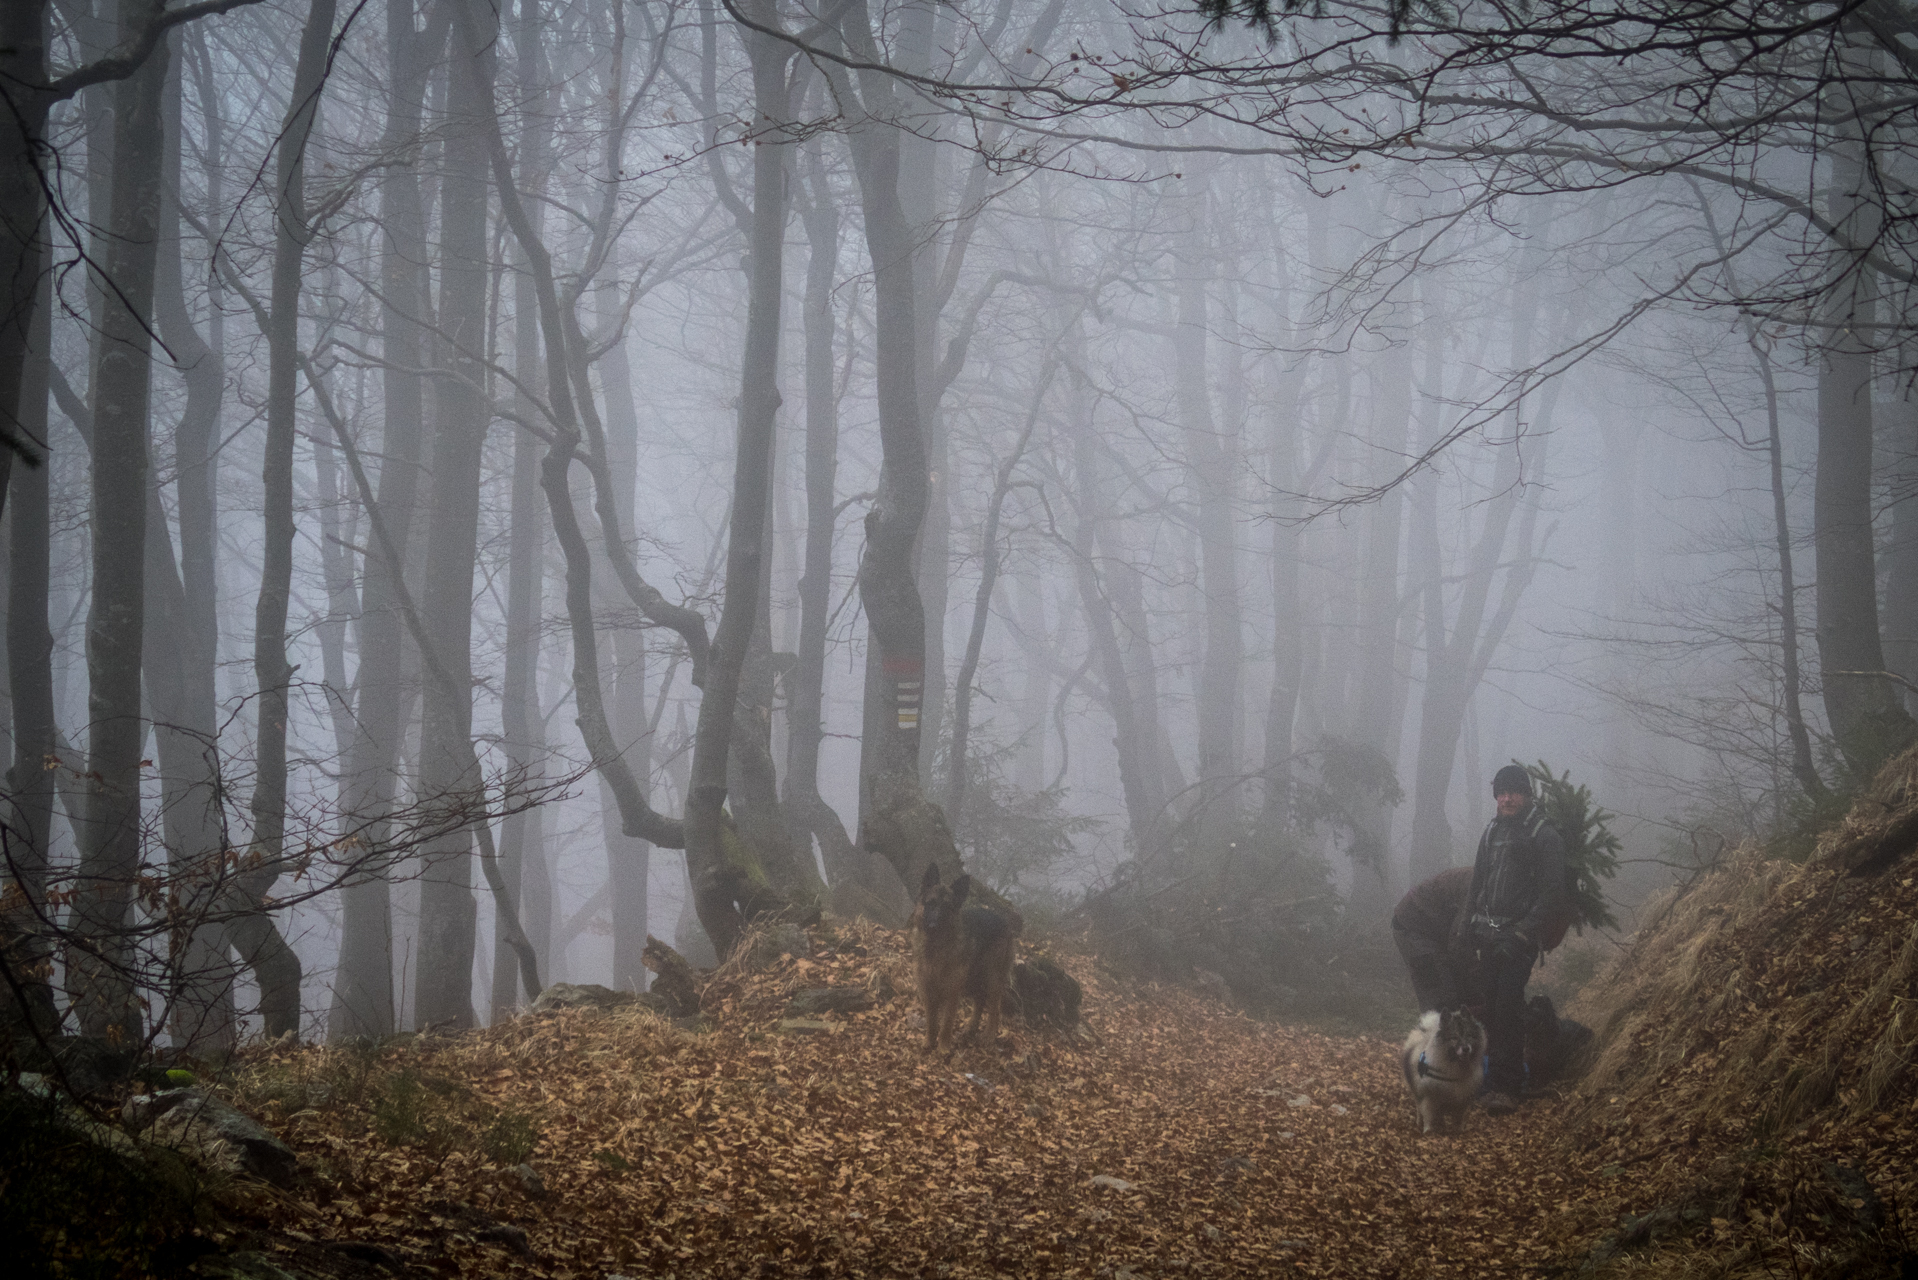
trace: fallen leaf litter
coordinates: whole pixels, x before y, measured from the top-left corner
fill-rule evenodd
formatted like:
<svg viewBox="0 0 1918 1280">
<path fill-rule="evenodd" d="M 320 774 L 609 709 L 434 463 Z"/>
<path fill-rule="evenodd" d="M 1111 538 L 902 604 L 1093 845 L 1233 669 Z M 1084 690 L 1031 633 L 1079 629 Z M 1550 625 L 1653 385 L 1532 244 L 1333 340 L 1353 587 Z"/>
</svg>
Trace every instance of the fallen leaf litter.
<svg viewBox="0 0 1918 1280">
<path fill-rule="evenodd" d="M 530 1159 L 536 1181 L 461 1147 L 434 1157 L 372 1137 L 365 1108 L 343 1105 L 294 1117 L 283 1135 L 321 1175 L 309 1194 L 273 1199 L 260 1210 L 274 1228 L 373 1243 L 450 1274 L 551 1276 L 934 1275 L 1473 1275 L 1530 1273 L 1557 1253 L 1543 1228 L 1560 1205 L 1584 1195 L 1594 1175 L 1555 1147 L 1554 1101 L 1496 1121 L 1474 1113 L 1460 1139 L 1420 1139 L 1390 1041 L 1331 1036 L 1255 1021 L 1184 990 L 1120 987 L 1084 958 L 1064 961 L 1085 986 L 1089 1031 L 1081 1037 L 1016 1028 L 995 1046 L 961 1048 L 949 1061 L 922 1055 L 909 991 L 834 1020 L 836 1035 L 778 1035 L 782 1005 L 797 987 L 885 988 L 876 969 L 898 970 L 904 935 L 871 932 L 872 945 L 776 966 L 707 991 L 712 1030 L 684 1032 L 637 1008 L 560 1011 L 454 1036 L 423 1037 L 387 1052 L 382 1067 L 460 1083 L 491 1108 L 531 1116 L 542 1135 Z M 285 1067 L 325 1050 L 282 1051 Z"/>
</svg>

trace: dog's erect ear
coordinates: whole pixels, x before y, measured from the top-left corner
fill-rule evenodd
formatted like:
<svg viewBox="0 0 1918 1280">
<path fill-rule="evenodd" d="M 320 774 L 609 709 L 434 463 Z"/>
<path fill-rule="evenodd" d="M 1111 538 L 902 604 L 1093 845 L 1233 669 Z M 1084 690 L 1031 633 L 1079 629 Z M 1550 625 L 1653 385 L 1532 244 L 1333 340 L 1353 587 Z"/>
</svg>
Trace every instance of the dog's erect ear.
<svg viewBox="0 0 1918 1280">
<path fill-rule="evenodd" d="M 940 883 L 940 875 L 936 863 L 929 863 L 921 883 L 921 895 L 926 894 L 938 888 Z"/>
<path fill-rule="evenodd" d="M 951 889 L 955 905 L 964 901 L 968 895 L 972 886 L 972 879 L 969 874 L 962 874 L 952 882 Z"/>
</svg>

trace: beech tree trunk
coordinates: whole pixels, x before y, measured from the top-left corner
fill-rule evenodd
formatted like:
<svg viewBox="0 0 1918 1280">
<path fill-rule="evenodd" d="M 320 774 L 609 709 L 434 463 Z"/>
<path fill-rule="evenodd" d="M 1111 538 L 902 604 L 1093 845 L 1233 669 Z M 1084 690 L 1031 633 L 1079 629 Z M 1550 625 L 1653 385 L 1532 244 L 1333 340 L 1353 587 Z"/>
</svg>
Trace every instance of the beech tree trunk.
<svg viewBox="0 0 1918 1280">
<path fill-rule="evenodd" d="M 50 1035 L 59 1021 L 51 983 L 53 949 L 41 917 L 46 908 L 48 857 L 55 802 L 55 772 L 47 767 L 56 750 L 52 671 L 53 637 L 49 621 L 51 546 L 50 471 L 54 461 L 49 450 L 38 466 L 15 466 L 10 475 L 7 602 L 7 664 L 14 719 L 14 757 L 7 776 L 15 831 L 10 841 L 11 867 L 1 884 L 20 895 L 13 909 L 0 918 L 0 958 L 22 990 L 21 1006 L 13 1014 Z M 51 273 L 41 273 L 35 294 L 33 322 L 21 341 L 27 358 L 14 403 L 16 427 L 26 439 L 48 440 L 48 376 L 51 366 Z"/>
<path fill-rule="evenodd" d="M 137 1043 L 144 1031 L 126 929 L 141 845 L 140 773 L 143 738 L 141 666 L 145 606 L 144 581 L 151 353 L 150 326 L 161 215 L 163 135 L 162 114 L 167 56 L 161 47 L 134 74 L 112 86 L 114 164 L 108 203 L 93 255 L 113 284 L 103 304 L 93 377 L 92 596 L 87 622 L 88 770 L 79 873 L 82 889 L 73 904 L 68 962 L 69 1000 L 84 1033 Z M 158 7 L 149 0 L 122 0 L 118 25 L 123 39 L 135 35 Z"/>
<path fill-rule="evenodd" d="M 859 590 L 870 634 L 865 727 L 861 742 L 860 844 L 887 861 L 904 884 L 917 884 L 928 864 L 937 864 L 948 878 L 959 873 L 959 857 L 945 814 L 923 794 L 920 775 L 921 717 L 926 661 L 926 618 L 915 576 L 918 538 L 928 507 L 928 462 L 918 389 L 914 241 L 900 192 L 900 97 L 891 78 L 880 72 L 860 71 L 857 98 L 842 70 L 829 69 L 842 103 L 860 103 L 847 136 L 859 188 L 874 289 L 876 388 L 882 458 L 878 491 L 865 520 L 866 543 L 859 570 Z M 879 64 L 866 3 L 852 0 L 840 31 L 856 59 Z"/>
<path fill-rule="evenodd" d="M 182 72 L 177 61 L 170 64 L 165 102 L 165 246 L 158 261 L 155 309 L 159 331 L 173 354 L 186 387 L 186 402 L 174 435 L 175 484 L 181 554 L 176 564 L 157 485 L 148 495 L 147 636 L 143 661 L 149 705 L 153 708 L 162 786 L 164 832 L 176 891 L 176 927 L 170 943 L 170 1028 L 175 1046 L 202 1055 L 218 1055 L 233 1048 L 238 1035 L 226 928 L 208 917 L 215 912 L 226 875 L 215 680 L 216 651 L 214 443 L 224 389 L 223 361 L 192 322 L 187 300 L 179 199 L 182 143 Z M 210 119 L 209 148 L 220 143 L 217 114 Z"/>
<path fill-rule="evenodd" d="M 1269 420 L 1267 487 L 1273 496 L 1269 524 L 1269 567 L 1273 617 L 1271 682 L 1264 716 L 1261 822 L 1270 833 L 1289 825 L 1291 800 L 1291 759 L 1294 749 L 1293 730 L 1299 699 L 1303 641 L 1303 622 L 1300 611 L 1298 498 L 1298 457 L 1301 434 L 1299 373 L 1286 370 L 1275 373 Z M 1282 298 L 1279 310 L 1284 332 L 1290 332 L 1289 298 Z"/>
<path fill-rule="evenodd" d="M 721 809 L 727 795 L 727 765 L 743 671 L 757 619 L 769 502 L 776 411 L 780 402 L 777 381 L 786 197 L 787 141 L 776 134 L 761 134 L 753 149 L 753 189 L 747 317 L 722 612 L 714 636 L 699 714 L 685 814 L 687 858 L 700 922 L 722 958 L 728 955 L 769 886 L 752 882 L 722 846 Z M 752 62 L 756 123 L 779 127 L 789 114 L 786 68 L 790 48 L 759 32 L 742 32 Z M 771 26 L 776 19 L 770 0 L 756 0 L 750 11 L 756 20 Z"/>
<path fill-rule="evenodd" d="M 625 834 L 612 788 L 600 779 L 601 809 L 612 895 L 613 951 L 612 986 L 622 990 L 644 990 L 648 982 L 641 957 L 648 937 L 648 886 L 652 845 L 646 840 Z M 609 641 L 614 689 L 609 711 L 612 727 L 629 766 L 638 778 L 651 775 L 652 739 L 648 731 L 645 634 L 638 626 L 614 626 Z M 633 529 L 639 457 L 639 424 L 634 402 L 628 356 L 622 340 L 607 351 L 600 364 L 606 407 L 608 464 L 622 531 Z"/>
<path fill-rule="evenodd" d="M 257 903 L 278 877 L 284 849 L 289 699 L 293 670 L 287 658 L 286 641 L 294 540 L 293 471 L 299 365 L 299 303 L 304 247 L 310 237 L 305 215 L 304 151 L 315 122 L 335 10 L 334 0 L 311 0 L 277 153 L 275 241 L 268 323 L 269 371 L 263 475 L 264 491 L 262 573 L 255 614 L 254 670 L 258 689 L 256 774 L 252 807 L 254 847 L 240 885 L 246 897 Z M 269 1038 L 299 1030 L 299 961 L 262 910 L 235 919 L 229 927 L 234 943 L 260 980 L 261 1010 Z"/>
<path fill-rule="evenodd" d="M 1207 283 L 1214 260 L 1201 243 L 1207 200 L 1201 195 L 1190 198 L 1202 213 L 1187 233 L 1187 249 L 1178 259 L 1177 318 L 1171 347 L 1178 406 L 1194 490 L 1193 518 L 1200 541 L 1204 642 L 1197 701 L 1198 782 L 1199 830 L 1222 833 L 1233 828 L 1238 806 L 1239 744 L 1242 713 L 1240 690 L 1243 643 L 1234 528 L 1233 461 L 1226 436 L 1218 429 L 1209 391 Z M 1187 180 L 1202 187 L 1206 179 L 1200 172 Z"/>
<path fill-rule="evenodd" d="M 1361 564 L 1349 734 L 1352 742 L 1396 768 L 1400 752 L 1407 691 L 1406 669 L 1400 665 L 1403 488 L 1393 487 L 1366 511 Z M 1362 800 L 1353 815 L 1355 872 L 1347 916 L 1358 920 L 1383 921 L 1405 887 L 1391 857 L 1395 808 L 1375 795 Z M 1376 460 L 1369 471 L 1381 482 L 1402 468 L 1408 437 L 1413 373 L 1410 341 L 1380 357 L 1380 394 L 1376 397 L 1369 436 Z"/>
<path fill-rule="evenodd" d="M 17 448 L 37 456 L 45 451 L 45 374 L 37 374 L 38 400 L 35 404 L 36 375 L 29 371 L 29 361 L 52 359 L 48 345 L 34 343 L 36 313 L 51 301 L 40 286 L 46 263 L 44 190 L 41 184 L 45 125 L 53 98 L 41 88 L 47 80 L 48 0 L 11 0 L 0 8 L 0 78 L 8 87 L 7 111 L 0 112 L 0 274 L 0 434 L 0 482 L 5 482 Z M 7 490 L 0 484 L 0 502 Z"/>
<path fill-rule="evenodd" d="M 967 641 L 955 684 L 954 716 L 945 812 L 959 823 L 969 781 L 968 752 L 971 727 L 972 685 L 977 673 L 993 595 L 1000 568 L 999 532 L 1003 509 L 1015 473 L 1036 426 L 1045 397 L 1057 369 L 1056 351 L 1048 351 L 1028 406 L 1027 417 L 1012 450 L 1000 464 L 988 502 L 982 536 L 980 581 L 976 589 Z"/>
<path fill-rule="evenodd" d="M 1105 691 L 1105 700 L 1113 718 L 1115 748 L 1134 858 L 1145 862 L 1163 851 L 1168 831 L 1156 733 L 1148 731 L 1135 698 L 1132 679 L 1115 628 L 1112 604 L 1096 564 L 1099 514 L 1109 510 L 1100 479 L 1100 462 L 1091 424 L 1075 415 L 1072 441 L 1075 521 L 1071 544 L 1074 573 L 1092 647 Z"/>
<path fill-rule="evenodd" d="M 1827 718 L 1836 744 L 1853 770 L 1865 774 L 1911 740 L 1914 728 L 1894 683 L 1880 675 L 1887 667 L 1880 629 L 1871 485 L 1874 437 L 1871 381 L 1876 313 L 1874 272 L 1863 261 L 1863 251 L 1832 250 L 1832 282 L 1823 312 L 1826 336 L 1818 365 L 1817 410 L 1818 436 L 1814 498 L 1816 637 Z M 1865 142 L 1854 119 L 1830 155 L 1829 215 L 1850 244 L 1869 245 L 1876 239 L 1880 221 L 1865 160 Z M 1855 109 L 1842 96 L 1834 101 L 1842 114 Z"/>
<path fill-rule="evenodd" d="M 1909 391 L 1896 403 L 1889 440 L 1895 464 L 1890 539 L 1886 549 L 1887 571 L 1883 623 L 1889 668 L 1911 682 L 1902 690 L 1906 713 L 1918 712 L 1918 615 L 1918 404 Z"/>
<path fill-rule="evenodd" d="M 805 143 L 806 197 L 800 205 L 809 253 L 802 307 L 805 393 L 804 481 L 806 497 L 806 528 L 803 567 L 797 590 L 801 612 L 798 648 L 787 682 L 787 757 L 784 799 L 800 857 L 810 859 L 810 839 L 815 839 L 839 909 L 849 914 L 862 913 L 895 925 L 903 923 L 903 891 L 889 900 L 876 896 L 871 856 L 854 845 L 840 816 L 825 802 L 818 789 L 819 754 L 824 735 L 827 630 L 832 602 L 832 565 L 837 516 L 838 402 L 835 380 L 832 296 L 841 242 L 840 214 L 824 165 L 819 140 Z"/>
<path fill-rule="evenodd" d="M 474 0 L 441 0 L 466 12 L 456 14 L 441 181 L 441 266 L 438 310 L 445 365 L 454 376 L 437 382 L 431 454 L 432 493 L 422 588 L 422 621 L 449 679 L 445 685 L 430 680 L 423 691 L 420 791 L 427 803 L 450 807 L 476 804 L 479 779 L 471 768 L 471 634 L 481 455 L 491 411 L 483 396 L 488 259 L 487 218 L 488 131 L 497 128 L 492 97 L 492 47 L 497 35 L 497 10 Z M 473 1026 L 472 978 L 477 905 L 472 886 L 472 830 L 464 826 L 423 850 L 415 1017 L 420 1025 Z"/>
<path fill-rule="evenodd" d="M 425 364 L 424 328 L 432 314 L 419 177 L 411 164 L 392 164 L 380 176 L 382 385 L 384 424 L 377 502 L 402 566 L 408 556 L 421 479 L 424 389 L 416 370 Z M 355 720 L 359 731 L 344 765 L 351 789 L 343 824 L 372 849 L 382 848 L 389 837 L 388 813 L 395 797 L 395 765 L 412 692 L 403 674 L 408 640 L 400 608 L 396 567 L 375 549 L 365 557 L 362 587 Z M 341 954 L 328 1021 L 328 1041 L 389 1035 L 396 1031 L 390 867 L 377 859 L 343 886 Z M 389 154 L 417 154 L 429 65 L 438 57 L 450 22 L 444 6 L 437 6 L 425 34 L 414 33 L 413 0 L 388 0 L 389 83 L 383 143 Z"/>
</svg>

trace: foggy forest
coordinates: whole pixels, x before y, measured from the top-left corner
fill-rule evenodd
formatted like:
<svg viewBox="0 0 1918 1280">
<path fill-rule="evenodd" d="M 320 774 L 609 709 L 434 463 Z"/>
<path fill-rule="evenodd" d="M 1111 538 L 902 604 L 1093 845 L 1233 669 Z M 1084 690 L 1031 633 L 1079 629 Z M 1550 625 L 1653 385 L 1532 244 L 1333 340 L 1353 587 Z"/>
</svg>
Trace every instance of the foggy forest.
<svg viewBox="0 0 1918 1280">
<path fill-rule="evenodd" d="M 1918 8 L 1904 0 L 1457 0 L 9 0 L 0 6 L 0 477 L 4 477 L 4 1001 L 17 1024 L 194 1054 L 504 1025 L 556 982 L 645 992 L 649 938 L 710 971 L 766 920 L 906 922 L 927 866 L 965 873 L 1034 931 L 1076 931 L 1147 979 L 1210 983 L 1263 1013 L 1320 1013 L 1383 988 L 1390 1026 L 1415 1015 L 1384 928 L 1408 888 L 1472 858 L 1498 768 L 1516 761 L 1588 791 L 1617 837 L 1611 946 L 1642 901 L 1747 843 L 1801 851 L 1913 737 L 1918 703 L 1918 348 Z"/>
</svg>

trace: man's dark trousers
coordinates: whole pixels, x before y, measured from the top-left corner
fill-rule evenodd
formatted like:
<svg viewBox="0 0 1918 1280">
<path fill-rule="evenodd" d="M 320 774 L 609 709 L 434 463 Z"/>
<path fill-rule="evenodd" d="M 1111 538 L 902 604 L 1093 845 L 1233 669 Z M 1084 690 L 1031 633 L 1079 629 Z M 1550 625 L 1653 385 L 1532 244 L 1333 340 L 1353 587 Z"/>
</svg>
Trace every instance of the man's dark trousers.
<svg viewBox="0 0 1918 1280">
<path fill-rule="evenodd" d="M 1538 953 L 1521 938 L 1509 937 L 1480 949 L 1481 974 L 1487 1006 L 1486 1027 L 1490 1060 L 1487 1082 L 1490 1089 L 1518 1097 L 1526 1083 L 1523 1055 L 1523 1021 L 1526 987 Z"/>
</svg>

